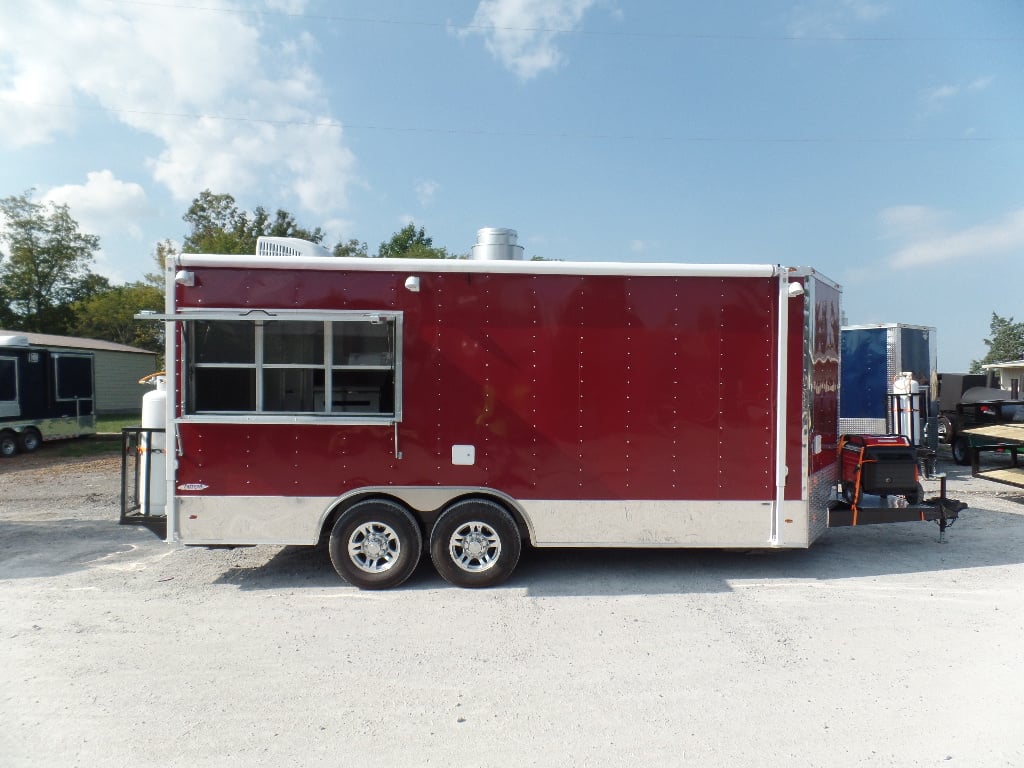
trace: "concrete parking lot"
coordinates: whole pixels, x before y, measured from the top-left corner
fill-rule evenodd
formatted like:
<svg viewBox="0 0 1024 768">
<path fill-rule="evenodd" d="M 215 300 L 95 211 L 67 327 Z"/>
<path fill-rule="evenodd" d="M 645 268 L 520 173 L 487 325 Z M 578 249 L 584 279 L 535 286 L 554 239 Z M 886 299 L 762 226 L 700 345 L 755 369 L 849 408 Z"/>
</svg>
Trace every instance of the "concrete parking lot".
<svg viewBox="0 0 1024 768">
<path fill-rule="evenodd" d="M 622 765 L 767 766 L 1024 766 L 1024 493 L 974 478 L 952 466 L 949 493 L 970 505 L 940 545 L 936 524 L 917 523 L 832 530 L 809 550 L 754 554 L 716 551 L 527 551 L 509 583 L 488 591 L 448 587 L 426 564 L 399 590 L 363 593 L 338 580 L 324 552 L 305 548 L 191 549 L 164 543 L 144 528 L 118 526 L 117 458 L 48 462 L 45 451 L 0 463 L 0 766 L 618 766 Z"/>
</svg>

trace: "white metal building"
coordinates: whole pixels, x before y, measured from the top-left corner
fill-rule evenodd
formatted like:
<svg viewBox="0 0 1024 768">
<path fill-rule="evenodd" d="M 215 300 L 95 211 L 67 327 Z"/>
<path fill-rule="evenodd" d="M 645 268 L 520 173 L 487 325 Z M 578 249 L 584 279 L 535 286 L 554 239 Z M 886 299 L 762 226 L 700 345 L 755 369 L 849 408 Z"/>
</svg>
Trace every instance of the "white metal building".
<svg viewBox="0 0 1024 768">
<path fill-rule="evenodd" d="M 1011 392 L 1014 399 L 1024 397 L 1024 359 L 982 365 L 984 370 L 998 373 L 1000 387 Z"/>
</svg>

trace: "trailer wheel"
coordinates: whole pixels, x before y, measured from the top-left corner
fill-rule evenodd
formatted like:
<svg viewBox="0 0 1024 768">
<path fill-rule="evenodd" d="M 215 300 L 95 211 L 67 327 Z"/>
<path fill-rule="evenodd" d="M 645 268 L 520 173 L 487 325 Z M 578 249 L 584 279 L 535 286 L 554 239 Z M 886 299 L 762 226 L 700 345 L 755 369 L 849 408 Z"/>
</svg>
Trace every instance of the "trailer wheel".
<svg viewBox="0 0 1024 768">
<path fill-rule="evenodd" d="M 18 442 L 16 434 L 8 430 L 0 433 L 0 457 L 7 458 L 14 456 L 18 451 Z"/>
<path fill-rule="evenodd" d="M 381 499 L 363 501 L 356 504 L 339 517 L 332 528 L 329 544 L 330 558 L 337 573 L 348 582 L 362 589 L 386 589 L 400 585 L 412 574 L 419 562 L 423 545 L 420 529 L 410 513 L 397 503 Z"/>
<path fill-rule="evenodd" d="M 22 431 L 19 440 L 19 444 L 20 450 L 26 453 L 30 453 L 35 451 L 40 447 L 42 440 L 39 431 L 33 428 L 28 428 Z"/>
<path fill-rule="evenodd" d="M 516 524 L 509 512 L 495 502 L 475 499 L 458 502 L 445 511 L 436 522 L 430 535 L 430 555 L 437 571 L 447 581 L 456 586 L 474 588 L 494 586 L 506 580 L 517 566 L 523 544 Z"/>
<path fill-rule="evenodd" d="M 945 444 L 949 444 L 952 433 L 952 426 L 948 418 L 943 415 L 938 418 L 938 442 Z"/>
<path fill-rule="evenodd" d="M 967 465 L 971 463 L 970 448 L 970 444 L 967 437 L 961 435 L 954 438 L 951 444 L 951 451 L 954 461 L 959 465 Z"/>
</svg>

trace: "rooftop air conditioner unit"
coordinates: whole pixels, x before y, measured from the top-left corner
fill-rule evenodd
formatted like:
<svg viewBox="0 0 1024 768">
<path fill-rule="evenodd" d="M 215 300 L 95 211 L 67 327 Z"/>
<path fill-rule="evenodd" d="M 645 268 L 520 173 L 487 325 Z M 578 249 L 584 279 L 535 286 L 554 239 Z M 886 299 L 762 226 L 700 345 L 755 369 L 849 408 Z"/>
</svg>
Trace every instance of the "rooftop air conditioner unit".
<svg viewBox="0 0 1024 768">
<path fill-rule="evenodd" d="M 323 246 L 300 238 L 262 236 L 257 238 L 256 256 L 277 257 L 331 256 L 330 252 Z"/>
</svg>

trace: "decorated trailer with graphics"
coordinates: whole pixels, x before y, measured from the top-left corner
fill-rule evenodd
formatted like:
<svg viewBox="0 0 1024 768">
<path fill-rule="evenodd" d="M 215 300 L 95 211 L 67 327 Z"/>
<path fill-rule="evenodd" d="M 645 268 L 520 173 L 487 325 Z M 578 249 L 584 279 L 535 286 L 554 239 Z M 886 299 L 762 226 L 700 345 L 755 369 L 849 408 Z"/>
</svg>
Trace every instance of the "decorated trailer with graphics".
<svg viewBox="0 0 1024 768">
<path fill-rule="evenodd" d="M 312 545 L 326 541 L 338 575 L 363 589 L 396 586 L 410 575 L 426 551 L 444 579 L 464 587 L 495 585 L 512 573 L 524 544 L 536 547 L 722 548 L 806 548 L 831 525 L 855 524 L 848 510 L 829 510 L 836 496 L 840 287 L 812 269 L 768 265 L 664 264 L 333 258 L 304 243 L 261 243 L 259 256 L 181 254 L 168 261 L 165 313 L 167 353 L 165 425 L 166 449 L 148 461 L 163 464 L 149 486 L 164 483 L 168 540 L 193 545 Z M 936 518 L 913 510 L 891 509 L 870 522 Z"/>
<path fill-rule="evenodd" d="M 94 366 L 94 357 L 91 353 L 56 350 L 30 344 L 26 335 L 0 335 L 0 457 L 9 457 L 21 452 L 29 453 L 37 450 L 44 441 L 96 434 Z"/>
</svg>

